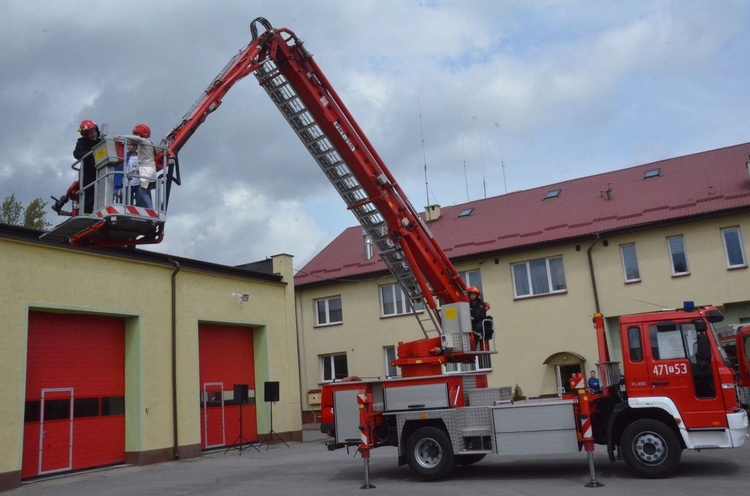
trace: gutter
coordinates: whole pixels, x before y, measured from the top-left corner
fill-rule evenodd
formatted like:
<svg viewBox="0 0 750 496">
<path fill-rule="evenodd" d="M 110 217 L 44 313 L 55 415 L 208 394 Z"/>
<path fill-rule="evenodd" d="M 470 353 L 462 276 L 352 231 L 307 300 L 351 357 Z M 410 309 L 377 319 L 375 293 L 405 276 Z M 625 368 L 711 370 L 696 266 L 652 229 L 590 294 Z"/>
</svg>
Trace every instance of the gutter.
<svg viewBox="0 0 750 496">
<path fill-rule="evenodd" d="M 176 352 L 176 278 L 177 274 L 180 270 L 180 265 L 178 261 L 170 258 L 169 260 L 175 267 L 171 277 L 171 344 L 172 366 L 172 396 L 173 410 L 172 414 L 173 418 L 173 455 L 174 459 L 179 459 L 178 422 L 177 389 L 177 375 Z"/>
<path fill-rule="evenodd" d="M 596 281 L 593 264 L 592 255 L 592 251 L 595 246 L 599 243 L 600 239 L 599 233 L 596 233 L 596 238 L 594 242 L 590 245 L 587 251 L 588 262 L 595 304 L 595 312 L 600 314 L 600 306 Z"/>
</svg>

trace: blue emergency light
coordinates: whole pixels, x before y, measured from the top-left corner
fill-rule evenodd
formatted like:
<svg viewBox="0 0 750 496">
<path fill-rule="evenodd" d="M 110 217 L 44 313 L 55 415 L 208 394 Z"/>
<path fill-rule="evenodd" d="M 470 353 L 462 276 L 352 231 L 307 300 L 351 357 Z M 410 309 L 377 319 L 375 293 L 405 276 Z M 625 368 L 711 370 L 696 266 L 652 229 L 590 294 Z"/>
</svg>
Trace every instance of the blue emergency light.
<svg viewBox="0 0 750 496">
<path fill-rule="evenodd" d="M 684 311 L 689 312 L 691 312 L 695 310 L 695 306 L 694 301 L 684 301 L 683 303 L 683 307 Z"/>
</svg>

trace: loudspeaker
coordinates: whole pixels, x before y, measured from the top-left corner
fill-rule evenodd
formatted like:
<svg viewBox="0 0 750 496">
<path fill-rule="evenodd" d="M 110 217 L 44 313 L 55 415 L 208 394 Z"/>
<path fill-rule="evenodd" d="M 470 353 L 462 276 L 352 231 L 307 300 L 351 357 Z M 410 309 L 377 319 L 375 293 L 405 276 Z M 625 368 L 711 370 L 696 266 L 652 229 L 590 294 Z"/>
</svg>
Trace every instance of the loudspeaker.
<svg viewBox="0 0 750 496">
<path fill-rule="evenodd" d="M 234 401 L 237 403 L 248 403 L 248 384 L 236 384 L 233 386 L 234 396 Z"/>
<path fill-rule="evenodd" d="M 279 381 L 273 382 L 264 382 L 264 402 L 279 402 Z"/>
</svg>

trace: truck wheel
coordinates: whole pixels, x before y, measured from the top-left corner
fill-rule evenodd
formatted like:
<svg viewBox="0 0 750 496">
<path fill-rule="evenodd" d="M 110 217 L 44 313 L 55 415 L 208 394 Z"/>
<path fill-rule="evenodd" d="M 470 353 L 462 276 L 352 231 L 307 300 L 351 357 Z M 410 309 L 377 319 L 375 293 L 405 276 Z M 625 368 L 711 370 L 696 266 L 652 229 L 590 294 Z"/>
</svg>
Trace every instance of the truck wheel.
<svg viewBox="0 0 750 496">
<path fill-rule="evenodd" d="M 456 456 L 457 460 L 457 464 L 463 466 L 468 466 L 478 462 L 485 458 L 486 454 L 482 453 L 480 454 L 476 454 L 460 455 Z"/>
<path fill-rule="evenodd" d="M 438 479 L 448 474 L 455 467 L 455 460 L 450 439 L 444 431 L 435 427 L 422 427 L 410 435 L 406 444 L 406 456 L 410 467 L 423 478 L 430 480 Z"/>
<path fill-rule="evenodd" d="M 623 457 L 629 466 L 640 476 L 646 478 L 661 478 L 669 476 L 677 467 L 681 457 L 681 445 L 675 432 L 663 423 L 655 420 L 643 419 L 634 422 L 624 430 L 621 440 L 621 448 Z"/>
</svg>

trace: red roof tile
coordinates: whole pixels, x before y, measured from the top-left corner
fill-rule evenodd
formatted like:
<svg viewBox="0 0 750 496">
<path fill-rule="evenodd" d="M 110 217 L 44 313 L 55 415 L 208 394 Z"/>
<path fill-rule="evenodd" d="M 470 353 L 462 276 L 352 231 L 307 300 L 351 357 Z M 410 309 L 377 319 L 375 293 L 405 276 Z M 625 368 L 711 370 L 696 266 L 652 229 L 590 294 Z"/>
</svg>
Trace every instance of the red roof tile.
<svg viewBox="0 0 750 496">
<path fill-rule="evenodd" d="M 718 212 L 750 207 L 750 178 L 746 164 L 750 150 L 750 143 L 724 148 L 666 160 L 447 207 L 441 207 L 440 217 L 427 225 L 448 256 L 453 259 L 559 241 L 612 231 Z M 354 279 L 388 269 L 378 256 L 369 261 L 365 260 L 362 227 L 349 227 L 301 269 L 294 279 L 297 286 L 320 283 L 330 279 Z M 644 179 L 644 172 L 657 168 L 661 170 L 658 177 Z M 546 199 L 547 191 L 561 189 L 559 197 Z M 474 207 L 474 211 L 469 216 L 457 217 L 463 210 Z"/>
</svg>

